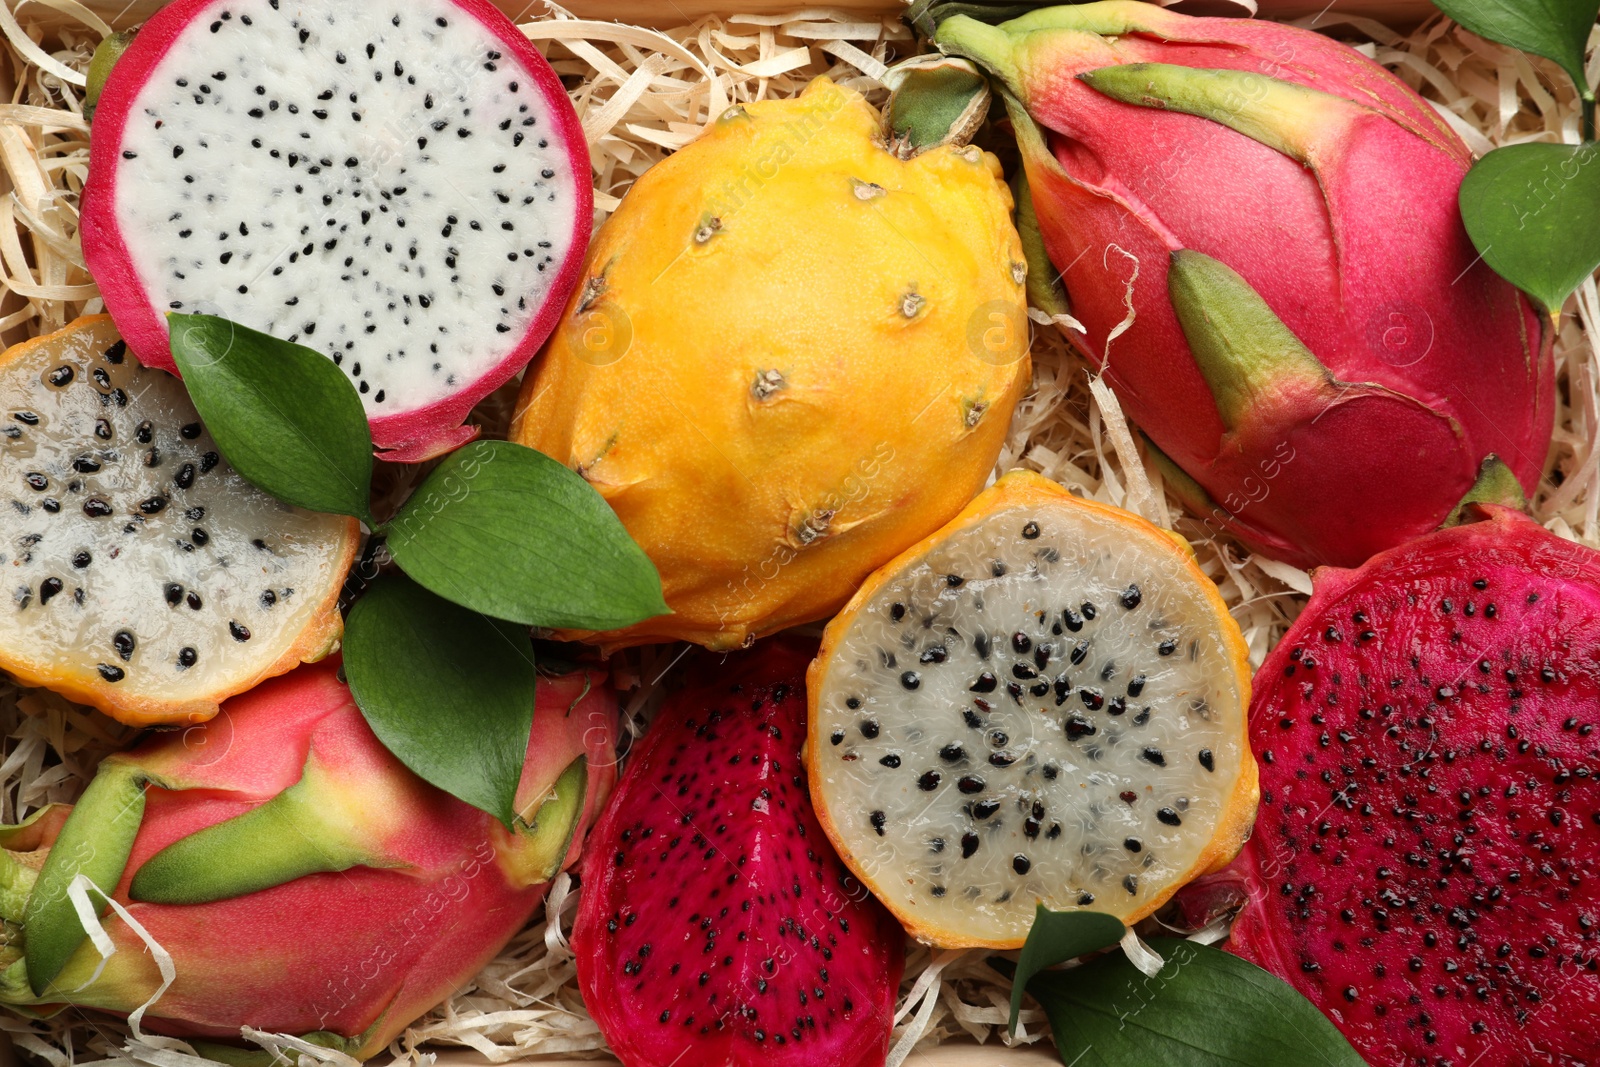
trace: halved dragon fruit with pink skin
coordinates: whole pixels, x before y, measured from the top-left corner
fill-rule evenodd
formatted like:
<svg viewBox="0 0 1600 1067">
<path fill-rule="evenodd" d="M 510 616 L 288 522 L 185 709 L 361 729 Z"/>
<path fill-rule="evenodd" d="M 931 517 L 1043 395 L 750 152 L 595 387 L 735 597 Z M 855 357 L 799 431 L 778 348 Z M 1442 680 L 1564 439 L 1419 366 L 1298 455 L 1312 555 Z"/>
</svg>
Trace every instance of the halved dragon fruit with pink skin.
<svg viewBox="0 0 1600 1067">
<path fill-rule="evenodd" d="M 1442 531 L 1376 557 L 1357 571 L 1319 570 L 1313 599 L 1259 672 L 1251 719 L 1263 790 L 1255 833 L 1234 867 L 1191 897 L 1192 912 L 1214 908 L 1233 888 L 1249 897 L 1232 930 L 1232 950 L 1283 977 L 1318 1005 L 1372 1064 L 1580 1064 L 1600 1059 L 1600 732 L 1600 553 L 1560 539 L 1511 509 L 1477 507 L 1470 525 Z"/>
<path fill-rule="evenodd" d="M 801 750 L 805 737 L 805 669 L 817 646 L 810 642 L 775 638 L 702 669 L 689 686 L 671 697 L 631 758 L 611 805 L 596 826 L 583 867 L 583 893 L 572 940 L 584 1002 L 625 1067 L 670 1067 L 691 1064 L 730 1067 L 882 1067 L 887 1053 L 906 941 L 899 925 L 842 864 L 821 828 L 807 794 Z"/>
<path fill-rule="evenodd" d="M 1555 414 L 1551 323 L 1479 257 L 1461 219 L 1457 197 L 1472 154 L 1425 100 L 1383 67 L 1324 34 L 1262 20 L 1191 17 L 1147 3 L 1107 0 L 1035 10 L 994 27 L 959 13 L 937 25 L 940 49 L 975 60 L 997 79 L 1017 136 L 1042 255 L 1029 257 L 1032 302 L 1082 323 L 1067 335 L 1101 373 L 1146 436 L 1169 485 L 1204 524 L 1260 553 L 1301 566 L 1357 566 L 1373 554 L 1439 528 L 1467 495 L 1506 503 L 1535 490 L 1545 465 Z M 931 6 L 957 12 L 1009 7 L 998 0 Z"/>
<path fill-rule="evenodd" d="M 462 423 L 473 405 L 524 368 L 550 331 L 577 280 L 593 221 L 587 145 L 570 102 L 550 67 L 511 22 L 484 0 L 177 0 L 150 19 L 111 70 L 95 112 L 82 223 L 85 258 L 122 333 L 145 364 L 173 371 L 165 314 L 204 311 L 324 352 L 347 373 L 360 393 L 383 458 L 414 462 L 450 450 L 476 434 Z"/>
<path fill-rule="evenodd" d="M 616 697 L 599 676 L 576 674 L 539 680 L 529 749 L 515 802 L 522 819 L 511 828 L 416 778 L 377 741 L 338 675 L 337 662 L 292 671 L 224 704 L 220 715 L 203 726 L 160 735 L 104 762 L 72 811 L 52 805 L 20 826 L 0 828 L 0 912 L 11 935 L 0 949 L 0 1003 L 29 1014 L 52 1014 L 65 1004 L 126 1014 L 149 1002 L 142 1025 L 152 1031 L 206 1041 L 237 1040 L 243 1027 L 295 1036 L 363 1058 L 380 1051 L 413 1020 L 460 989 L 530 920 L 556 873 L 576 861 L 589 826 L 615 782 Z M 115 950 L 104 962 L 77 915 L 72 892 L 105 911 L 89 883 L 106 890 L 123 909 L 101 920 Z M 176 976 L 164 987 L 158 963 L 132 922 L 170 955 Z M 239 1050 L 214 1049 L 210 1054 L 233 1063 Z"/>
</svg>

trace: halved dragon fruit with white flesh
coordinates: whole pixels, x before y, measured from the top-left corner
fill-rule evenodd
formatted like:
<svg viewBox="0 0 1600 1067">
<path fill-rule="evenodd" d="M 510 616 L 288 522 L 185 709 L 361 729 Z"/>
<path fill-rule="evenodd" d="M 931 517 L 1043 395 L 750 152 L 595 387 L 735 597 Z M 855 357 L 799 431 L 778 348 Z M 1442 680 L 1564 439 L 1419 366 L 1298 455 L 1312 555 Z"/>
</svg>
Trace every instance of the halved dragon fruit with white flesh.
<svg viewBox="0 0 1600 1067">
<path fill-rule="evenodd" d="M 1153 912 L 1189 879 L 1227 864 L 1249 832 L 1257 802 L 1257 770 L 1245 737 L 1249 676 L 1245 645 L 1218 592 L 1181 540 L 1122 510 L 1082 500 L 1037 474 L 1009 473 L 943 529 L 878 570 L 832 624 L 807 679 L 811 706 L 807 755 L 813 798 L 823 826 L 846 862 L 918 939 L 949 947 L 1020 947 L 1041 903 L 1053 909 L 1087 908 L 1133 922 Z"/>
<path fill-rule="evenodd" d="M 550 332 L 578 277 L 593 219 L 587 146 L 571 104 L 547 63 L 507 18 L 482 0 L 177 0 L 150 19 L 114 67 L 97 104 L 82 222 L 85 259 L 129 344 L 147 365 L 173 371 L 165 314 L 209 312 L 323 352 L 344 369 L 362 396 L 381 456 L 414 462 L 456 447 L 476 433 L 461 424 L 475 403 L 523 369 Z"/>
<path fill-rule="evenodd" d="M 0 560 L 7 580 L 0 603 L 0 668 L 26 684 L 47 687 L 129 723 L 195 722 L 214 716 L 221 700 L 334 649 L 342 631 L 337 599 L 360 538 L 357 520 L 289 508 L 244 481 L 220 456 L 178 379 L 140 367 L 106 316 L 95 316 L 0 354 Z"/>
</svg>

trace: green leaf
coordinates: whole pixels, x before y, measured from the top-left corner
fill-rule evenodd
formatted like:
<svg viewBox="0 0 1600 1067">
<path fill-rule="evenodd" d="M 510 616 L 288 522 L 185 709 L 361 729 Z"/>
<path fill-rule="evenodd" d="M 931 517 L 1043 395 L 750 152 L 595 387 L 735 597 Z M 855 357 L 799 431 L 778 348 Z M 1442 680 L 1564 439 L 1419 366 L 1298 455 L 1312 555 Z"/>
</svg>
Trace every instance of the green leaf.
<svg viewBox="0 0 1600 1067">
<path fill-rule="evenodd" d="M 424 780 L 497 818 L 509 828 L 516 816 L 515 797 L 529 745 L 535 706 L 536 676 L 533 651 L 526 628 L 488 617 L 445 600 L 398 575 L 377 580 L 354 606 L 345 626 L 343 667 L 354 698 L 378 738 L 397 758 Z"/>
<path fill-rule="evenodd" d="M 1121 1067 L 1128 1064 L 1159 1064 L 1168 1067 L 1281 1067 L 1287 1063 L 1309 1067 L 1364 1067 L 1364 1061 L 1319 1010 L 1281 979 L 1229 953 L 1183 939 L 1156 939 L 1149 945 L 1167 961 L 1161 973 L 1152 979 L 1141 972 L 1121 953 L 1109 953 L 1074 969 L 1036 974 L 1028 989 L 1045 1008 L 1062 1062 L 1080 1067 Z"/>
<path fill-rule="evenodd" d="M 448 456 L 408 501 L 386 531 L 389 552 L 411 578 L 441 596 L 490 616 L 539 627 L 602 630 L 617 628 L 668 612 L 655 568 L 596 490 L 565 466 L 529 448 L 503 441 L 480 441 L 466 446 Z"/>
<path fill-rule="evenodd" d="M 1117 944 L 1127 932 L 1124 924 L 1113 916 L 1089 911 L 1053 912 L 1040 903 L 1037 908 L 1035 921 L 1019 956 L 1013 981 L 1008 1033 L 1015 1030 L 1025 988 L 1038 972 L 1044 969 Z"/>
<path fill-rule="evenodd" d="M 372 524 L 369 509 L 373 446 L 361 399 L 345 374 L 321 354 L 213 316 L 170 314 L 171 350 L 189 394 L 221 452 L 242 476 L 282 501 L 310 510 L 355 516 Z"/>
<path fill-rule="evenodd" d="M 1588 39 L 1600 13 L 1600 0 L 1434 0 L 1435 6 L 1472 33 L 1555 61 L 1569 74 L 1584 96 L 1593 99 L 1583 68 Z"/>
<path fill-rule="evenodd" d="M 1581 145 L 1523 144 L 1498 149 L 1481 158 L 1464 180 L 1460 195 L 1461 212 L 1469 234 L 1485 261 L 1498 273 L 1522 289 L 1552 314 L 1559 310 L 1569 295 L 1600 266 L 1600 144 Z"/>
</svg>

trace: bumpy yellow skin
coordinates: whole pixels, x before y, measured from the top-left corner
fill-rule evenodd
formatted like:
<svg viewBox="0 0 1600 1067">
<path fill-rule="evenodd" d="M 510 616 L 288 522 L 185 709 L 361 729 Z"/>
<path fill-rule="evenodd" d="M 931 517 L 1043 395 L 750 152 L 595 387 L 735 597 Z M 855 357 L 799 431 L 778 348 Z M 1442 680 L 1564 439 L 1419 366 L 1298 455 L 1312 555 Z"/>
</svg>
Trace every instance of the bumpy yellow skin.
<svg viewBox="0 0 1600 1067">
<path fill-rule="evenodd" d="M 1015 405 L 1029 381 L 1024 257 L 997 159 L 972 147 L 945 146 L 904 162 L 883 147 L 879 114 L 858 95 L 819 77 L 799 98 L 734 106 L 693 143 L 645 173 L 595 239 L 582 285 L 522 393 L 512 437 L 573 467 L 599 490 L 659 569 L 671 613 L 616 632 L 564 634 L 613 648 L 675 638 L 722 650 L 836 612 L 871 571 L 949 520 L 980 490 L 995 464 Z"/>
</svg>

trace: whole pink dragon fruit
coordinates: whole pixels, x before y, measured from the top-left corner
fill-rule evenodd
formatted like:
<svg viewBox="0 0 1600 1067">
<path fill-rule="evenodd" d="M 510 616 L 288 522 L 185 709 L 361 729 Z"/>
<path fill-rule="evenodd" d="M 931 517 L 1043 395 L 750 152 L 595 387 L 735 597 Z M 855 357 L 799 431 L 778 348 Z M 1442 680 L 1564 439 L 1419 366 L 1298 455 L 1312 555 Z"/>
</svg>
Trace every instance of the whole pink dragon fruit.
<svg viewBox="0 0 1600 1067">
<path fill-rule="evenodd" d="M 226 702 L 218 718 L 182 733 L 168 733 L 105 761 L 75 808 L 47 807 L 25 824 L 0 831 L 3 919 L 20 925 L 21 941 L 1 948 L 0 1002 L 48 1015 L 63 1004 L 129 1014 L 150 1001 L 142 1022 L 150 1031 L 205 1040 L 239 1039 L 242 1027 L 296 1036 L 364 1058 L 381 1050 L 408 1024 L 461 987 L 524 926 L 545 897 L 547 881 L 577 857 L 585 831 L 614 784 L 615 699 L 596 677 L 573 675 L 540 682 L 532 736 L 516 802 L 525 819 L 513 829 L 416 778 L 377 741 L 331 663 L 302 668 Z M 107 890 L 120 908 L 102 919 L 114 952 L 103 962 L 74 905 L 105 911 L 103 896 L 89 884 Z M 133 923 L 172 958 L 171 984 Z"/>
<path fill-rule="evenodd" d="M 1232 927 L 1231 949 L 1288 980 L 1322 1009 L 1370 1064 L 1573 1065 L 1600 1061 L 1600 788 L 1600 552 L 1557 538 L 1510 508 L 1468 508 L 1470 522 L 1380 554 L 1358 570 L 1320 570 L 1311 602 L 1260 670 L 1251 711 L 1252 745 L 1261 766 L 1261 806 L 1255 832 L 1234 867 L 1198 890 L 1193 910 L 1207 910 L 1241 889 L 1248 902 Z"/>
<path fill-rule="evenodd" d="M 1264 22 L 1183 16 L 1144 3 L 1112 1 L 1038 10 L 994 28 L 960 14 L 937 25 L 938 46 L 976 61 L 997 77 L 1015 128 L 1044 252 L 1029 265 L 1034 303 L 1081 321 L 1079 344 L 1144 431 L 1171 483 L 1197 515 L 1261 553 L 1299 565 L 1356 565 L 1378 551 L 1438 528 L 1464 498 L 1512 498 L 1535 487 L 1546 458 L 1553 422 L 1553 369 L 1546 327 L 1529 302 L 1478 258 L 1459 215 L 1458 188 L 1471 162 L 1468 150 L 1423 100 L 1391 74 L 1348 47 L 1312 32 Z"/>
</svg>

